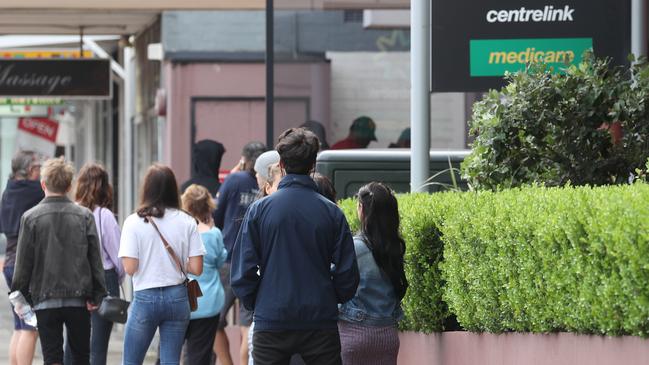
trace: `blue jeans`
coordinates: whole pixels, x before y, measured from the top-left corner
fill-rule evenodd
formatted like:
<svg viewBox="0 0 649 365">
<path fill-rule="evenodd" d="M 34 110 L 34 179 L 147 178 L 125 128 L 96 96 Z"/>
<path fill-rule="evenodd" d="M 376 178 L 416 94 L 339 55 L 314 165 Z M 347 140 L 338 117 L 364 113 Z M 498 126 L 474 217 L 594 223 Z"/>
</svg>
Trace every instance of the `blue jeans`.
<svg viewBox="0 0 649 365">
<path fill-rule="evenodd" d="M 190 311 L 186 287 L 181 284 L 176 286 L 154 288 L 136 291 L 131 306 L 125 330 L 123 358 L 123 365 L 139 365 L 143 363 L 147 351 L 158 327 L 160 334 L 160 365 L 179 365 L 181 352 L 186 330 L 190 319 Z"/>
<path fill-rule="evenodd" d="M 93 365 L 105 365 L 106 363 L 107 352 L 110 336 L 112 330 L 113 324 L 112 322 L 104 319 L 96 312 L 91 312 L 91 346 L 90 363 Z M 116 297 L 120 296 L 118 273 L 113 269 L 105 271 L 105 282 L 109 295 Z"/>
</svg>

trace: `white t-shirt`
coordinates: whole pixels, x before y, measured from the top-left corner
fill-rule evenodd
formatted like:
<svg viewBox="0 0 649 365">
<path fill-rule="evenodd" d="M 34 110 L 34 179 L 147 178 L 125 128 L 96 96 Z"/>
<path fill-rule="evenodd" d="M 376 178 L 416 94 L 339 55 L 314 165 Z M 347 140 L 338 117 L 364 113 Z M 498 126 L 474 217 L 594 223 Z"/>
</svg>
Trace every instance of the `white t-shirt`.
<svg viewBox="0 0 649 365">
<path fill-rule="evenodd" d="M 144 219 L 133 213 L 125 220 L 122 231 L 119 252 L 119 257 L 127 257 L 139 259 L 138 271 L 133 276 L 134 291 L 138 291 L 150 288 L 163 287 L 181 284 L 184 280 L 183 274 L 179 271 L 177 266 L 165 248 L 159 235 L 151 223 L 145 223 Z M 203 256 L 206 252 L 194 218 L 183 212 L 175 209 L 167 209 L 163 218 L 153 218 L 161 233 L 168 242 L 183 263 L 187 263 L 188 257 Z"/>
</svg>

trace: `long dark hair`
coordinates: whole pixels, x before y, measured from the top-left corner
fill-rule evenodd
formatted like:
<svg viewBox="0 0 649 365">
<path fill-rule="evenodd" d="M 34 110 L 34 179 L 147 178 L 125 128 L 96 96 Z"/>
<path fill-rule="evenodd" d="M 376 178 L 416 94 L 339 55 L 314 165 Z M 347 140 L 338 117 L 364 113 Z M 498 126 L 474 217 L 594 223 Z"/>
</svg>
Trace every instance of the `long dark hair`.
<svg viewBox="0 0 649 365">
<path fill-rule="evenodd" d="M 113 202 L 113 189 L 109 181 L 109 177 L 107 172 L 100 164 L 90 163 L 83 166 L 78 175 L 76 182 L 75 200 L 81 205 L 92 210 L 96 207 L 111 209 Z"/>
<path fill-rule="evenodd" d="M 408 285 L 404 269 L 405 243 L 399 233 L 399 216 L 397 200 L 390 189 L 381 183 L 372 182 L 360 188 L 357 195 L 361 213 L 361 232 L 365 238 L 365 242 L 372 254 L 378 266 L 389 278 L 393 286 L 396 295 L 399 300 L 404 298 Z"/>
<path fill-rule="evenodd" d="M 147 171 L 141 191 L 140 207 L 137 210 L 137 215 L 144 218 L 148 216 L 159 218 L 163 217 L 167 208 L 177 209 L 180 210 L 180 200 L 178 187 L 174 173 L 169 167 L 159 164 L 153 164 Z"/>
</svg>

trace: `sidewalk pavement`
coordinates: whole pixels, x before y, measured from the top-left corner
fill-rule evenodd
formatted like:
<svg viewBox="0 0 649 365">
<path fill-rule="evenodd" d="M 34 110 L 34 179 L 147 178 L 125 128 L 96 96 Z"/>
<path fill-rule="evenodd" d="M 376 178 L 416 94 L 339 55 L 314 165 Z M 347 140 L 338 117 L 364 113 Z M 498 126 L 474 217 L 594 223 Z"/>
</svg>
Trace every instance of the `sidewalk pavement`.
<svg viewBox="0 0 649 365">
<path fill-rule="evenodd" d="M 13 319 L 7 294 L 9 290 L 3 277 L 0 281 L 0 292 L 3 293 L 0 297 L 0 364 L 9 364 L 9 345 L 13 330 Z M 116 365 L 121 363 L 123 345 L 124 325 L 120 324 L 115 324 L 110 338 L 107 360 L 107 364 Z M 156 356 L 156 350 L 158 341 L 156 335 L 145 360 L 145 364 L 155 364 Z M 33 363 L 38 364 L 43 362 L 42 358 L 40 342 L 36 346 L 35 357 Z M 3 256 L 0 260 L 0 267 L 2 267 L 4 261 Z"/>
</svg>

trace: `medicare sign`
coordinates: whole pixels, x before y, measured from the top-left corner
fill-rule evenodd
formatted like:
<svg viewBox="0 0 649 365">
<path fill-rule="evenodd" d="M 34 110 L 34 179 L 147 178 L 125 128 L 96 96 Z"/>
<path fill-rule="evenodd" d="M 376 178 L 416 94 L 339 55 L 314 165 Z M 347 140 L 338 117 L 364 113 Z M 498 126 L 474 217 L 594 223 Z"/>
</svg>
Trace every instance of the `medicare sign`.
<svg viewBox="0 0 649 365">
<path fill-rule="evenodd" d="M 624 64 L 630 51 L 630 0 L 568 0 L 564 1 L 494 0 L 432 0 L 432 92 L 483 91 L 492 88 L 498 88 L 504 85 L 503 75 L 508 71 L 513 72 L 523 69 L 530 63 L 545 63 L 552 67 L 555 72 L 559 72 L 568 65 L 578 63 L 586 50 L 593 49 L 596 55 L 611 57 L 614 64 Z"/>
</svg>

